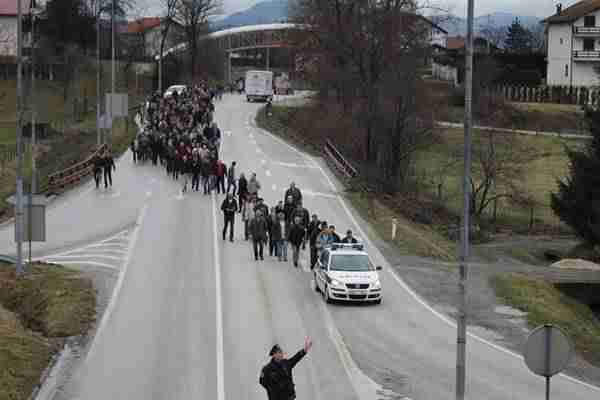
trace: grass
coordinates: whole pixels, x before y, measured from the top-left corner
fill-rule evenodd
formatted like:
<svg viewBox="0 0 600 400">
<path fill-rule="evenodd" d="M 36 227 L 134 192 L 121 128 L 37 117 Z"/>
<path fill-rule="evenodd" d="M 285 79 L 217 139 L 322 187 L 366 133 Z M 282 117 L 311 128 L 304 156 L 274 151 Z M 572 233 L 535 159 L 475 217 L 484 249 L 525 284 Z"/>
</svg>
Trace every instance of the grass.
<svg viewBox="0 0 600 400">
<path fill-rule="evenodd" d="M 498 275 L 491 278 L 491 283 L 495 290 L 498 297 L 511 306 L 527 313 L 528 325 L 533 328 L 546 323 L 551 323 L 561 328 L 573 339 L 577 352 L 586 360 L 596 366 L 600 366 L 600 323 L 588 306 L 577 302 L 563 294 L 552 285 L 546 282 L 527 278 L 517 274 Z"/>
<path fill-rule="evenodd" d="M 393 244 L 404 254 L 409 254 L 446 260 L 454 260 L 456 256 L 456 245 L 432 228 L 412 222 L 404 217 L 401 212 L 385 202 L 374 199 L 375 195 L 355 192 L 347 192 L 346 197 L 365 219 L 369 221 L 380 237 L 391 242 L 391 224 L 392 218 L 398 218 L 398 227 L 397 236 Z M 301 108 L 292 107 L 273 106 L 272 115 L 268 117 L 264 108 L 259 111 L 256 119 L 258 126 L 297 145 L 305 151 L 318 156 L 322 155 L 320 145 L 308 140 L 289 126 L 293 126 L 292 120 Z"/>
<path fill-rule="evenodd" d="M 90 281 L 77 272 L 58 266 L 50 266 L 42 264 L 36 264 L 29 268 L 29 272 L 24 279 L 16 279 L 13 265 L 0 265 L 0 400 L 27 400 L 37 384 L 51 357 L 59 349 L 58 345 L 62 339 L 70 336 L 86 334 L 95 318 L 95 291 Z"/>
</svg>

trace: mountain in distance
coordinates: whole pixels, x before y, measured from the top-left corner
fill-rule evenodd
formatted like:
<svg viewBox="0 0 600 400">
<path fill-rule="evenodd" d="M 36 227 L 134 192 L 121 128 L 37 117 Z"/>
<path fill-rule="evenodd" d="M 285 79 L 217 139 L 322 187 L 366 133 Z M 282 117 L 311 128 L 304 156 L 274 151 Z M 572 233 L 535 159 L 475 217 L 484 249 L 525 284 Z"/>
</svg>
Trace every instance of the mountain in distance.
<svg viewBox="0 0 600 400">
<path fill-rule="evenodd" d="M 537 27 L 542 19 L 534 16 L 524 16 L 503 12 L 497 12 L 492 14 L 482 15 L 474 18 L 474 30 L 477 32 L 488 26 L 497 28 L 510 26 L 515 19 L 515 18 L 519 18 L 520 23 L 524 26 L 530 29 Z M 466 19 L 452 15 L 448 16 L 444 16 L 433 18 L 439 20 L 439 25 L 446 30 L 450 36 L 461 35 L 466 35 L 467 27 L 467 23 Z"/>
<path fill-rule="evenodd" d="M 212 30 L 219 30 L 250 25 L 276 23 L 288 21 L 288 0 L 267 0 L 256 4 L 248 9 L 234 13 L 218 21 L 214 21 L 211 25 Z"/>
</svg>

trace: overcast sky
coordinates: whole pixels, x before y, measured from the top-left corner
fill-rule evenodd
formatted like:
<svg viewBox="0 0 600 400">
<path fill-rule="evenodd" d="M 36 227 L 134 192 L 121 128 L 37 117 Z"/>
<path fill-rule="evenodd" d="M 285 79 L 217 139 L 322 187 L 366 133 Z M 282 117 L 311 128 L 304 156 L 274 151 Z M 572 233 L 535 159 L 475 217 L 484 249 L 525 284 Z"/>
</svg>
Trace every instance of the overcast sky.
<svg viewBox="0 0 600 400">
<path fill-rule="evenodd" d="M 556 0 L 475 0 L 475 16 L 498 12 L 509 12 L 514 14 L 546 17 L 554 13 L 556 5 L 562 1 Z M 454 14 L 460 16 L 465 16 L 467 3 L 466 0 L 427 0 L 430 4 L 438 6 L 444 9 L 448 9 Z M 222 0 L 225 13 L 228 14 L 246 9 L 262 0 Z M 139 3 L 144 4 L 142 13 L 146 15 L 155 15 L 160 13 L 162 0 L 138 0 Z M 564 8 L 576 2 L 576 0 L 566 0 L 562 2 Z"/>
</svg>

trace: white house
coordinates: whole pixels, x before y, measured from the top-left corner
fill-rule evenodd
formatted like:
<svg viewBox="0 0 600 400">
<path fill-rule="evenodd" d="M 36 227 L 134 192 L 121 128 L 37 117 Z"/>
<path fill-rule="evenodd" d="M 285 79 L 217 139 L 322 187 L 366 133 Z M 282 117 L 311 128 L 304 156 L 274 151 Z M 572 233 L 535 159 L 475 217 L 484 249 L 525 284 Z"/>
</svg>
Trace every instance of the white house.
<svg viewBox="0 0 600 400">
<path fill-rule="evenodd" d="M 563 10 L 561 4 L 557 5 L 557 13 L 542 21 L 546 26 L 547 60 L 547 85 L 591 86 L 600 84 L 600 75 L 597 70 L 600 65 L 600 0 L 583 0 Z"/>
</svg>

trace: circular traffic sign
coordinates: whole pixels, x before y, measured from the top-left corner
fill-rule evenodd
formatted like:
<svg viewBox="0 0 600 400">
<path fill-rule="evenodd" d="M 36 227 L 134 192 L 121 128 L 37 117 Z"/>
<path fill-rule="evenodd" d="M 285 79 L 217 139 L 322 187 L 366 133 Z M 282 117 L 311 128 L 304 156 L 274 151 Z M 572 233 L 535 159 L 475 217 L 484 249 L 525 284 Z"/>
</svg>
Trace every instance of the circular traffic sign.
<svg viewBox="0 0 600 400">
<path fill-rule="evenodd" d="M 541 376 L 550 377 L 562 371 L 568 364 L 573 354 L 573 346 L 570 339 L 566 335 L 560 328 L 550 325 L 543 325 L 533 330 L 526 340 L 523 353 L 526 365 L 534 373 Z"/>
</svg>

